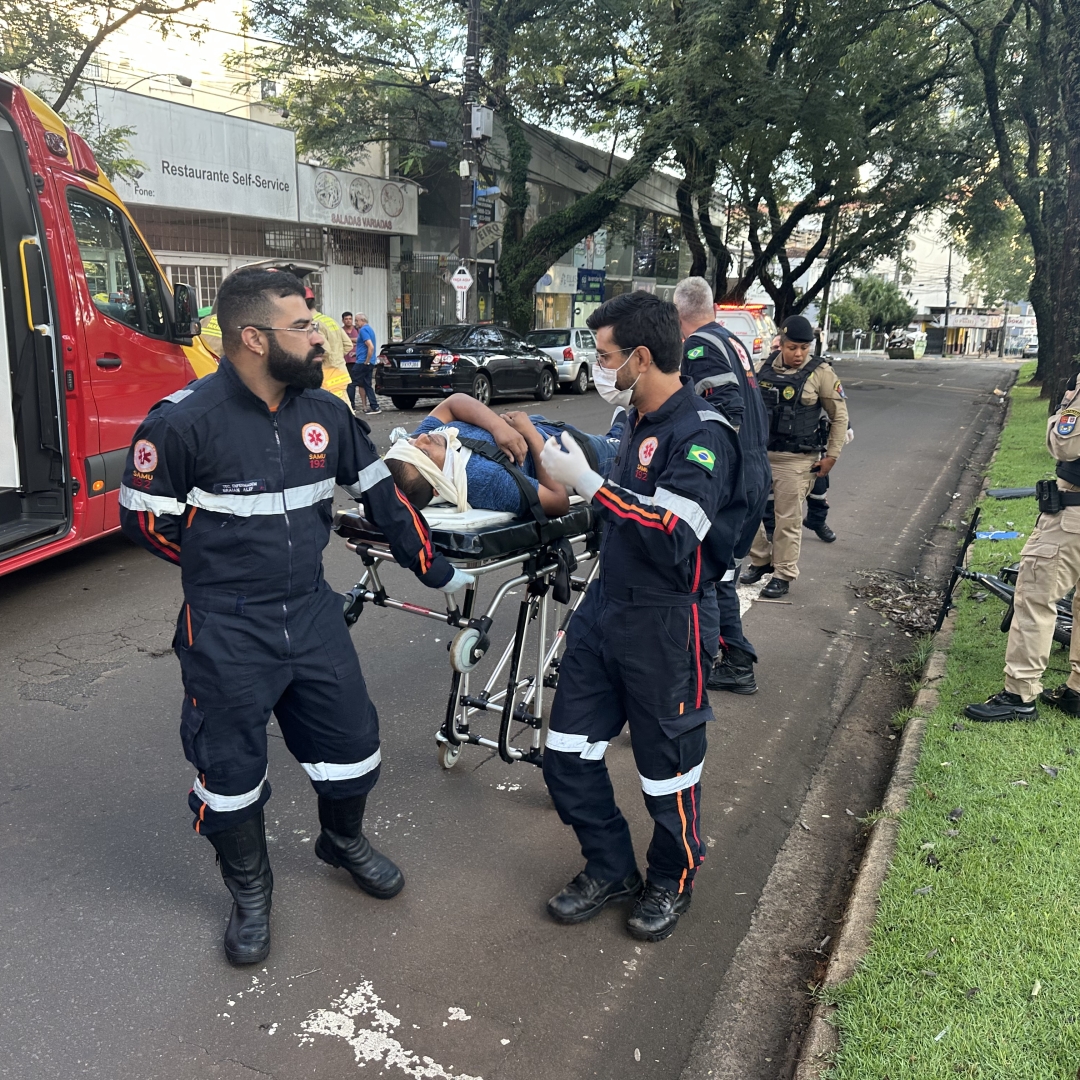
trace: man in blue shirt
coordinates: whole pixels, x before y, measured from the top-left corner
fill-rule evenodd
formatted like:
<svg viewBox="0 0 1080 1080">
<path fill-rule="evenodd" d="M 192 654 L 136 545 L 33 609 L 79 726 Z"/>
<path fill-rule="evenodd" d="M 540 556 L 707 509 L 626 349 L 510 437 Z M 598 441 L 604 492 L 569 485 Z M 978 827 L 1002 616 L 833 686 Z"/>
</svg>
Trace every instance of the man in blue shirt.
<svg viewBox="0 0 1080 1080">
<path fill-rule="evenodd" d="M 354 385 L 359 387 L 362 395 L 358 404 L 362 411 L 377 413 L 381 412 L 372 382 L 375 367 L 377 363 L 377 350 L 376 335 L 365 314 L 357 313 L 354 318 L 354 326 L 358 333 L 354 340 L 354 363 L 349 365 Z M 367 405 L 365 410 L 363 395 L 366 395 Z M 358 405 L 354 401 L 354 408 Z"/>
<path fill-rule="evenodd" d="M 515 479 L 505 467 L 479 454 L 452 447 L 444 430 L 452 428 L 460 439 L 475 439 L 495 445 L 520 468 L 528 482 L 536 489 L 542 509 L 551 518 L 568 512 L 569 499 L 563 486 L 550 480 L 539 463 L 540 451 L 549 435 L 558 438 L 565 427 L 539 416 L 514 411 L 499 415 L 466 394 L 455 394 L 441 402 L 418 426 L 407 441 L 449 477 L 454 463 L 447 464 L 447 455 L 461 455 L 467 484 L 467 500 L 470 507 L 517 513 L 522 511 L 522 494 Z M 399 488 L 416 508 L 423 509 L 436 494 L 432 485 L 410 461 L 389 457 L 386 462 Z M 625 412 L 619 409 L 606 436 L 574 432 L 576 438 L 588 443 L 597 460 L 597 471 L 606 476 L 617 454 Z"/>
</svg>

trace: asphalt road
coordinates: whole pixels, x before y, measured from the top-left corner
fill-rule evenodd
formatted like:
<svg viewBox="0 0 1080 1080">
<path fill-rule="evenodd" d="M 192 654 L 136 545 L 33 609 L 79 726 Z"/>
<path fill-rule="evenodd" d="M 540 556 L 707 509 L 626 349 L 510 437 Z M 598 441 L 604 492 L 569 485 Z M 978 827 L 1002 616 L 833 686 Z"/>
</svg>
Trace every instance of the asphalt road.
<svg viewBox="0 0 1080 1080">
<path fill-rule="evenodd" d="M 575 843 L 550 806 L 539 771 L 468 747 L 452 772 L 437 767 L 435 737 L 449 686 L 445 628 L 399 612 L 368 609 L 352 632 L 382 724 L 384 767 L 369 809 L 370 833 L 405 869 L 407 889 L 390 903 L 368 898 L 312 854 L 317 825 L 314 794 L 272 727 L 268 821 L 275 882 L 272 954 L 263 969 L 230 969 L 219 944 L 229 904 L 208 844 L 192 832 L 185 799 L 192 776 L 177 739 L 181 685 L 169 642 L 181 597 L 178 572 L 116 537 L 0 581 L 0 1004 L 0 1077 L 39 1080 L 349 1077 L 359 1066 L 415 1078 L 676 1078 L 842 712 L 836 685 L 870 663 L 854 634 L 901 653 L 904 642 L 855 600 L 848 584 L 858 568 L 914 569 L 925 533 L 950 503 L 953 479 L 978 428 L 1001 406 L 990 391 L 1009 382 L 1013 368 L 994 361 L 889 362 L 875 359 L 840 364 L 857 436 L 834 472 L 831 522 L 841 538 L 829 547 L 806 533 L 801 576 L 785 604 L 753 604 L 745 623 L 762 656 L 757 697 L 712 696 L 717 714 L 706 764 L 703 825 L 710 856 L 699 875 L 693 906 L 669 941 L 649 947 L 627 937 L 617 908 L 580 927 L 560 928 L 546 919 L 543 902 L 581 868 Z M 649 831 L 625 734 L 607 752 L 615 786 L 643 854 Z M 592 393 L 534 408 L 592 430 L 604 430 L 610 409 Z M 342 591 L 359 576 L 359 562 L 335 537 L 326 554 L 327 578 Z M 386 575 L 401 595 L 423 602 L 433 597 L 400 570 Z M 402 414 L 387 410 L 373 425 L 382 443 Z M 870 803 L 833 808 L 823 817 L 870 810 Z M 512 626 L 508 609 L 495 634 Z"/>
</svg>

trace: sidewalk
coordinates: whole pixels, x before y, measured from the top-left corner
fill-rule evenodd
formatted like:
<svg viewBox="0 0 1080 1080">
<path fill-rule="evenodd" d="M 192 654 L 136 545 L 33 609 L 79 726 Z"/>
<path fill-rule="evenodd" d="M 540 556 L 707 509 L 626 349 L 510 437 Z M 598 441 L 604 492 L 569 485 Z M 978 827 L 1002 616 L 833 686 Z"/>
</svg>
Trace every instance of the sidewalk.
<svg viewBox="0 0 1080 1080">
<path fill-rule="evenodd" d="M 930 714 L 907 808 L 900 813 L 896 854 L 881 893 L 870 949 L 852 978 L 831 994 L 841 1041 L 831 1080 L 945 1080 L 950 1077 L 1075 1080 L 1080 1059 L 1080 850 L 1075 809 L 1080 795 L 1080 720 L 1042 705 L 1037 723 L 978 725 L 962 717 L 963 706 L 1001 689 L 1005 638 L 998 628 L 1005 608 L 973 587 L 962 585 L 937 708 Z M 991 487 L 1029 486 L 1053 471 L 1045 446 L 1046 404 L 1025 381 L 1034 365 L 1028 366 L 1012 392 L 1012 411 L 988 479 Z M 1037 514 L 1034 500 L 984 500 L 980 529 L 1031 532 Z M 996 571 L 1017 559 L 1024 538 L 1004 542 L 976 541 L 971 550 L 971 566 Z M 1065 680 L 1068 656 L 1055 647 L 1045 682 L 1051 687 Z"/>
</svg>

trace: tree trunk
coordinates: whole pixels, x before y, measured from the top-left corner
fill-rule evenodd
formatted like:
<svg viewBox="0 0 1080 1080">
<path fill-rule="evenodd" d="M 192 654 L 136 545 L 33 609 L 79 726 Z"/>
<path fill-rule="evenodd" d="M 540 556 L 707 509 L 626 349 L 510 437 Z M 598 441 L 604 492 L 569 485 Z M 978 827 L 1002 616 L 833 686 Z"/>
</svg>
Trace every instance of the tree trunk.
<svg viewBox="0 0 1080 1080">
<path fill-rule="evenodd" d="M 1051 294 L 1053 302 L 1050 314 L 1053 324 L 1051 363 L 1043 384 L 1043 396 L 1048 398 L 1050 411 L 1054 410 L 1061 399 L 1067 383 L 1080 369 L 1080 220 L 1080 0 L 1060 0 L 1065 32 L 1063 56 L 1062 102 L 1065 168 L 1064 219 L 1059 242 L 1054 244 L 1057 265 Z M 1042 328 L 1044 321 L 1037 313 L 1039 327 L 1040 366 L 1044 355 Z"/>
<path fill-rule="evenodd" d="M 676 189 L 676 200 L 679 212 L 682 234 L 690 250 L 692 258 L 689 276 L 704 276 L 707 268 L 707 254 L 698 231 L 691 194 L 691 178 L 687 174 Z"/>
<path fill-rule="evenodd" d="M 552 264 L 576 243 L 603 225 L 633 186 L 645 176 L 668 147 L 670 137 L 666 128 L 646 128 L 632 157 L 619 172 L 603 181 L 592 191 L 564 210 L 542 219 L 520 238 L 504 236 L 498 268 L 501 288 L 499 315 L 520 333 L 531 329 L 534 307 L 533 295 L 536 283 Z M 519 185 L 518 176 L 527 174 L 527 162 L 522 175 L 511 160 L 511 176 L 515 191 Z"/>
</svg>

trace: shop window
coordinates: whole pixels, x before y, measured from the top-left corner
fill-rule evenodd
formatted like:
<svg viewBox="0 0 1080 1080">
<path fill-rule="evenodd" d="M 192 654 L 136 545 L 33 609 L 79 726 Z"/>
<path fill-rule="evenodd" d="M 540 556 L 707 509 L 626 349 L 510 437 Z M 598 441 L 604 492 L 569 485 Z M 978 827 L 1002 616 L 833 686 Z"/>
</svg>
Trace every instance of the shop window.
<svg viewBox="0 0 1080 1080">
<path fill-rule="evenodd" d="M 649 211 L 637 210 L 634 240 L 634 277 L 651 278 L 656 276 L 656 214 Z"/>
<path fill-rule="evenodd" d="M 655 219 L 654 247 L 655 257 L 655 276 L 659 281 L 673 283 L 678 281 L 681 232 L 679 219 L 675 216 L 656 214 Z"/>
<path fill-rule="evenodd" d="M 630 278 L 634 276 L 633 262 L 634 240 L 634 211 L 629 208 L 621 207 L 610 217 L 606 231 L 606 270 L 607 278 Z"/>
</svg>

